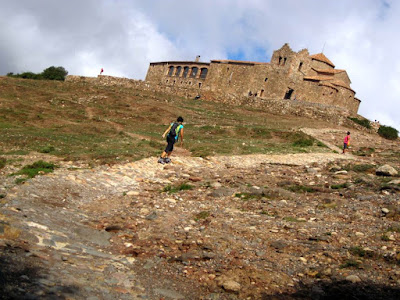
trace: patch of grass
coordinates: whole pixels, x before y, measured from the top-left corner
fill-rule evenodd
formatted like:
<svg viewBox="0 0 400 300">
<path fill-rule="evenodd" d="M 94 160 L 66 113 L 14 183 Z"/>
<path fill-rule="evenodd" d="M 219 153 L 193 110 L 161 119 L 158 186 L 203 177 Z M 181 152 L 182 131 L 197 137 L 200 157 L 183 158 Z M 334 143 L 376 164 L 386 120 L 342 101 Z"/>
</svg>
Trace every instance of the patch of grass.
<svg viewBox="0 0 400 300">
<path fill-rule="evenodd" d="M 314 140 L 310 139 L 300 138 L 293 142 L 293 146 L 296 147 L 308 147 L 313 146 L 314 142 Z"/>
<path fill-rule="evenodd" d="M 42 148 L 38 151 L 41 153 L 50 153 L 55 151 L 55 147 L 51 146 L 47 146 Z"/>
<path fill-rule="evenodd" d="M 236 193 L 235 196 L 236 197 L 241 199 L 242 200 L 246 201 L 255 199 L 259 199 L 262 198 L 262 195 L 258 195 L 250 193 L 249 193 L 243 192 L 245 193 Z"/>
<path fill-rule="evenodd" d="M 385 234 L 384 233 L 381 237 L 381 240 L 384 241 L 389 241 L 390 240 L 388 236 Z"/>
<path fill-rule="evenodd" d="M 194 216 L 194 220 L 197 221 L 208 218 L 210 216 L 210 212 L 208 211 L 202 211 L 198 213 Z"/>
<path fill-rule="evenodd" d="M 331 189 L 340 189 L 347 188 L 349 184 L 347 183 L 344 183 L 340 184 L 335 184 L 331 185 Z"/>
<path fill-rule="evenodd" d="M 370 255 L 370 254 L 361 247 L 360 246 L 356 246 L 354 247 L 350 247 L 349 252 L 353 255 L 361 257 L 366 257 Z"/>
<path fill-rule="evenodd" d="M 348 117 L 349 119 L 358 124 L 364 127 L 369 129 L 371 128 L 371 124 L 369 120 L 367 119 L 361 119 L 353 117 Z"/>
<path fill-rule="evenodd" d="M 352 167 L 352 170 L 356 172 L 366 172 L 374 168 L 375 168 L 375 166 L 371 164 L 361 164 L 357 165 L 353 165 Z"/>
<path fill-rule="evenodd" d="M 193 189 L 193 186 L 186 183 L 183 183 L 177 186 L 175 186 L 167 185 L 165 188 L 164 186 L 163 192 L 174 193 L 184 190 L 189 190 Z"/>
<path fill-rule="evenodd" d="M 56 167 L 54 164 L 46 162 L 45 162 L 41 160 L 30 165 L 26 165 L 19 171 L 10 175 L 11 176 L 20 175 L 24 175 L 28 178 L 32 178 L 39 174 L 41 174 L 53 172 Z"/>
<path fill-rule="evenodd" d="M 323 143 L 320 141 L 318 141 L 317 144 L 318 147 L 327 148 L 329 147 L 327 146 Z"/>
<path fill-rule="evenodd" d="M 7 159 L 3 157 L 0 157 L 0 169 L 4 168 L 5 167 L 7 163 Z"/>
<path fill-rule="evenodd" d="M 285 186 L 284 188 L 296 193 L 312 193 L 318 191 L 314 188 L 309 186 L 301 185 L 288 185 L 290 186 Z"/>
<path fill-rule="evenodd" d="M 360 268 L 360 262 L 353 259 L 350 259 L 346 260 L 341 266 L 340 264 L 340 268 Z"/>
<path fill-rule="evenodd" d="M 324 203 L 319 207 L 323 208 L 328 209 L 333 209 L 337 207 L 337 204 L 335 202 L 331 202 L 329 203 Z"/>
<path fill-rule="evenodd" d="M 390 226 L 387 230 L 387 232 L 395 232 L 400 233 L 400 226 Z"/>
<path fill-rule="evenodd" d="M 367 147 L 363 147 L 358 150 L 351 152 L 355 155 L 360 156 L 371 156 L 371 154 L 375 152 L 375 148 Z"/>
<path fill-rule="evenodd" d="M 294 217 L 288 216 L 290 217 L 286 217 L 282 218 L 286 221 L 291 222 L 307 222 L 304 220 L 300 220 Z"/>
</svg>

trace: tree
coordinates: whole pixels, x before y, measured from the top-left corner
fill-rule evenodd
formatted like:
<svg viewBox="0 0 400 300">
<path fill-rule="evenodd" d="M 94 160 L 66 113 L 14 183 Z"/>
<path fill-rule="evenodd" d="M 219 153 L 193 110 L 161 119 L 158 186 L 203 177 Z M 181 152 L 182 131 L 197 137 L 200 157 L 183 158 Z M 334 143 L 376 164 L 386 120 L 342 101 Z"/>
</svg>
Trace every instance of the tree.
<svg viewBox="0 0 400 300">
<path fill-rule="evenodd" d="M 43 79 L 52 80 L 57 80 L 64 81 L 68 73 L 64 68 L 60 66 L 58 67 L 51 66 L 43 71 L 41 74 L 41 75 Z"/>
</svg>

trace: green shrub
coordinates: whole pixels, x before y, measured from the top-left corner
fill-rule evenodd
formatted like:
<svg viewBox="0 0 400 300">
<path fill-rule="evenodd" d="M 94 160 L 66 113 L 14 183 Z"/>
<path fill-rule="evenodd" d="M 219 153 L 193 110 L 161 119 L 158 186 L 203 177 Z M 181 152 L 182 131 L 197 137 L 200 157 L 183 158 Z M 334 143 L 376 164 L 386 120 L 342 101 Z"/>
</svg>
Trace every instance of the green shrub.
<svg viewBox="0 0 400 300">
<path fill-rule="evenodd" d="M 68 73 L 64 68 L 60 66 L 58 67 L 51 66 L 43 71 L 41 74 L 42 78 L 48 80 L 57 80 L 64 81 Z"/>
<path fill-rule="evenodd" d="M 308 186 L 300 185 L 291 185 L 291 186 L 284 187 L 292 192 L 299 193 L 305 193 L 307 192 L 312 193 L 318 191 L 312 187 Z"/>
<path fill-rule="evenodd" d="M 163 192 L 174 193 L 178 192 L 182 190 L 189 190 L 193 189 L 193 186 L 186 183 L 183 183 L 177 186 L 175 186 L 167 185 L 165 188 L 164 186 Z"/>
<path fill-rule="evenodd" d="M 53 172 L 56 167 L 54 164 L 45 162 L 41 160 L 36 162 L 31 165 L 27 165 L 22 168 L 21 170 L 16 173 L 10 174 L 13 175 L 25 175 L 29 178 L 32 178 L 39 174 L 40 172 L 47 173 Z"/>
<path fill-rule="evenodd" d="M 293 142 L 293 146 L 298 147 L 309 147 L 313 145 L 314 141 L 311 139 L 300 138 Z"/>
<path fill-rule="evenodd" d="M 38 74 L 31 72 L 24 72 L 20 74 L 15 74 L 12 72 L 7 73 L 7 76 L 10 77 L 27 79 L 42 80 L 57 80 L 64 81 L 68 73 L 63 67 L 57 67 L 51 66 L 43 71 L 43 72 Z"/>
<path fill-rule="evenodd" d="M 371 128 L 371 124 L 369 120 L 367 119 L 361 119 L 350 117 L 348 117 L 349 119 L 358 124 L 369 129 Z"/>
<path fill-rule="evenodd" d="M 52 146 L 47 146 L 39 150 L 40 153 L 50 153 L 55 151 L 55 148 Z"/>
<path fill-rule="evenodd" d="M 210 216 L 210 212 L 208 211 L 202 211 L 198 213 L 197 213 L 194 218 L 195 221 L 199 221 L 199 220 L 208 218 Z"/>
<path fill-rule="evenodd" d="M 340 264 L 340 268 L 352 268 L 350 267 L 359 268 L 360 266 L 360 262 L 357 261 L 352 259 L 348 259 L 350 260 L 346 260 L 341 266 Z"/>
<path fill-rule="evenodd" d="M 346 188 L 348 187 L 348 183 L 344 183 L 340 184 L 335 184 L 331 185 L 331 189 L 339 189 Z"/>
<path fill-rule="evenodd" d="M 391 140 L 394 140 L 398 138 L 398 130 L 395 129 L 395 128 L 388 126 L 381 125 L 378 130 L 378 134 L 384 138 Z"/>
<path fill-rule="evenodd" d="M 358 164 L 360 165 L 356 165 L 352 166 L 352 170 L 356 172 L 365 172 L 374 168 L 376 166 L 369 164 Z"/>
<path fill-rule="evenodd" d="M 6 164 L 7 160 L 5 158 L 1 157 L 0 158 L 0 169 L 4 168 Z"/>
</svg>

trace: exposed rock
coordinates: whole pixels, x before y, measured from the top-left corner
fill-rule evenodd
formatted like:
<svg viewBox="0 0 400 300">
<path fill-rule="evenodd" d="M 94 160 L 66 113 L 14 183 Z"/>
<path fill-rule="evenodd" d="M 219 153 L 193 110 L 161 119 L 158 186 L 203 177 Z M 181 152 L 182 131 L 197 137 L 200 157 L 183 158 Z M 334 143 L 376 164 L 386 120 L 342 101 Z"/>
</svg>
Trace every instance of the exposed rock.
<svg viewBox="0 0 400 300">
<path fill-rule="evenodd" d="M 381 176 L 394 176 L 398 174 L 397 170 L 395 169 L 391 166 L 386 164 L 387 165 L 380 166 L 376 171 L 376 175 Z"/>
<path fill-rule="evenodd" d="M 238 293 L 241 289 L 241 285 L 237 282 L 231 279 L 226 279 L 220 283 L 221 288 L 222 287 L 228 292 Z"/>
<path fill-rule="evenodd" d="M 353 283 L 357 283 L 363 281 L 356 275 L 350 275 L 346 277 L 346 280 Z"/>
</svg>

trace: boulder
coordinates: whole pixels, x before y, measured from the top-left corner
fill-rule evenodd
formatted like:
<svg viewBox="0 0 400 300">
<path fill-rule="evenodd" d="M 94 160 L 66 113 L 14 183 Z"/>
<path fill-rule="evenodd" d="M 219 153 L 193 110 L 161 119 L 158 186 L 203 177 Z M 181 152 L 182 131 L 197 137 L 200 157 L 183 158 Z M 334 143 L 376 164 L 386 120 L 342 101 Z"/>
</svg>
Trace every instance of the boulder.
<svg viewBox="0 0 400 300">
<path fill-rule="evenodd" d="M 394 176 L 398 174 L 397 170 L 392 167 L 392 166 L 386 164 L 380 167 L 376 170 L 376 175 L 381 176 Z"/>
</svg>

